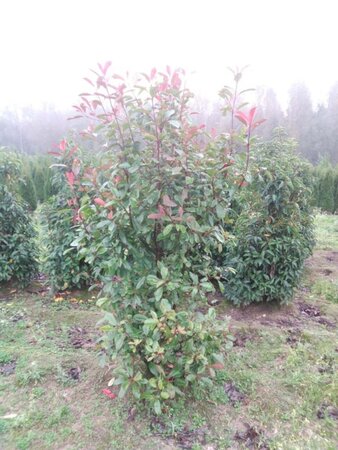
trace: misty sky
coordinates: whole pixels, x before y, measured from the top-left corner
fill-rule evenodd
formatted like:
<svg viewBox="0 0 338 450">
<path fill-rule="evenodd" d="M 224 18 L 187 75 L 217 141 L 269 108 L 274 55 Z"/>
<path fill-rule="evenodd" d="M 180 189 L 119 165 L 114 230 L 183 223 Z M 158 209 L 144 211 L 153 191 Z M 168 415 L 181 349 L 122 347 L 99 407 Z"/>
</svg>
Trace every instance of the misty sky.
<svg viewBox="0 0 338 450">
<path fill-rule="evenodd" d="M 334 0 L 311 1 L 269 0 L 122 0 L 2 0 L 0 6 L 0 37 L 1 53 L 0 88 L 0 109 L 6 105 L 38 104 L 42 102 L 50 102 L 59 107 L 70 107 L 86 84 L 82 80 L 97 63 L 111 60 L 116 70 L 144 71 L 154 66 L 161 68 L 167 64 L 185 68 L 189 74 L 189 87 L 205 96 L 215 96 L 222 86 L 230 81 L 227 66 L 250 65 L 245 78 L 245 87 L 263 85 L 274 88 L 281 102 L 285 105 L 289 87 L 293 82 L 304 81 L 312 91 L 314 103 L 325 101 L 331 85 L 338 80 L 338 59 L 337 55 L 338 29 L 336 22 L 338 6 Z"/>
</svg>

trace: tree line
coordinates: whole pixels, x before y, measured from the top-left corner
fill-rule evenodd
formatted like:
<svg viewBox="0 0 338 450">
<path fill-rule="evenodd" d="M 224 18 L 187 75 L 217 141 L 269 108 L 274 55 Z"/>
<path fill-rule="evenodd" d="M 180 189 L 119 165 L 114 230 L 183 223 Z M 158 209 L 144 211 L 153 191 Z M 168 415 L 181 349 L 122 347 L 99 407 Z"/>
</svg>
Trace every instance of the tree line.
<svg viewBox="0 0 338 450">
<path fill-rule="evenodd" d="M 298 152 L 316 166 L 324 157 L 333 164 L 338 164 L 338 81 L 330 90 L 327 103 L 322 103 L 316 106 L 312 103 L 310 90 L 302 83 L 295 84 L 290 88 L 288 105 L 286 111 L 283 110 L 273 89 L 267 88 L 257 90 L 257 104 L 262 118 L 267 120 L 257 129 L 257 135 L 264 139 L 272 139 L 273 131 L 276 127 L 284 127 L 290 136 L 296 139 L 298 143 Z M 52 105 L 45 105 L 39 109 L 28 106 L 18 109 L 6 109 L 0 112 L 0 145 L 16 150 L 21 153 L 36 154 L 46 153 L 70 131 L 77 133 L 88 125 L 87 120 L 75 121 L 66 120 L 74 114 L 70 111 L 59 111 Z M 200 111 L 195 120 L 199 123 L 204 123 L 209 130 L 214 128 L 221 132 L 229 129 L 229 118 L 223 118 L 219 103 L 211 103 L 206 99 L 195 97 L 196 110 Z"/>
</svg>

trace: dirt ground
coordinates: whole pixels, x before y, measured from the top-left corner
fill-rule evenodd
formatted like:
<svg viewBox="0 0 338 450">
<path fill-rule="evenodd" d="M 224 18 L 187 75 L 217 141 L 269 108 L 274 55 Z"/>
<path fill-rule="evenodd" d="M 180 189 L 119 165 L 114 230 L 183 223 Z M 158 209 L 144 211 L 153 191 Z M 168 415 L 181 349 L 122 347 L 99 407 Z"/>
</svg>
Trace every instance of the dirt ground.
<svg viewBox="0 0 338 450">
<path fill-rule="evenodd" d="M 0 347 L 0 399 L 0 450 L 50 449 L 63 450 L 176 450 L 180 449 L 203 450 L 239 449 L 302 450 L 333 450 L 338 444 L 335 434 L 338 419 L 337 368 L 338 343 L 337 338 L 338 305 L 313 292 L 313 286 L 318 282 L 336 283 L 338 279 L 338 250 L 317 250 L 307 262 L 302 284 L 291 304 L 282 306 L 275 304 L 256 304 L 238 308 L 222 301 L 215 306 L 220 319 L 229 318 L 234 347 L 226 356 L 226 369 L 217 373 L 218 382 L 209 399 L 202 394 L 195 400 L 180 401 L 164 418 L 152 417 L 132 407 L 127 400 L 109 399 L 102 394 L 111 376 L 108 368 L 101 370 L 96 361 L 96 340 L 100 333 L 97 324 L 101 316 L 91 296 L 78 291 L 57 295 L 52 298 L 41 280 L 32 284 L 25 293 L 10 285 L 0 290 L 0 340 L 5 344 Z"/>
</svg>

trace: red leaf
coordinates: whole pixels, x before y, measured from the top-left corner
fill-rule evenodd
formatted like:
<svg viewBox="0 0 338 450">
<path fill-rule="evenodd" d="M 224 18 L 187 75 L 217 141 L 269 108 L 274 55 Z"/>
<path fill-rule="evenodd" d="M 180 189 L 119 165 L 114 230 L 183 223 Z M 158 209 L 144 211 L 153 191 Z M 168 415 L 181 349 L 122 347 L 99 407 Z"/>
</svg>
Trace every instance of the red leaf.
<svg viewBox="0 0 338 450">
<path fill-rule="evenodd" d="M 157 72 L 156 68 L 154 68 L 151 70 L 150 77 L 151 80 L 154 79 L 155 76 Z"/>
<path fill-rule="evenodd" d="M 66 148 L 67 144 L 67 141 L 66 140 L 62 140 L 59 144 L 59 146 L 58 146 L 61 151 L 64 152 Z"/>
<path fill-rule="evenodd" d="M 107 72 L 107 71 L 111 65 L 112 63 L 111 61 L 107 61 L 104 65 L 98 64 L 99 67 L 101 71 L 105 76 Z"/>
<path fill-rule="evenodd" d="M 102 102 L 98 100 L 93 100 L 92 102 L 92 106 L 94 110 L 100 105 L 102 105 Z"/>
<path fill-rule="evenodd" d="M 177 89 L 179 89 L 181 85 L 181 80 L 177 72 L 174 72 L 172 77 L 171 80 L 172 86 Z"/>
<path fill-rule="evenodd" d="M 248 182 L 244 181 L 240 182 L 239 185 L 240 187 L 244 187 L 248 185 Z"/>
<path fill-rule="evenodd" d="M 168 195 L 164 195 L 163 198 L 163 204 L 164 206 L 173 207 L 174 207 L 178 205 L 170 199 Z"/>
<path fill-rule="evenodd" d="M 212 364 L 211 367 L 211 368 L 218 369 L 223 369 L 225 368 L 224 364 L 220 363 L 214 363 L 216 364 Z"/>
<path fill-rule="evenodd" d="M 113 213 L 114 212 L 110 211 L 107 216 L 108 219 L 112 220 L 113 218 Z"/>
<path fill-rule="evenodd" d="M 74 173 L 72 171 L 70 172 L 66 172 L 65 174 L 69 185 L 72 186 L 74 185 L 75 177 Z"/>
<path fill-rule="evenodd" d="M 112 78 L 122 80 L 123 80 L 125 79 L 121 76 L 117 74 L 113 74 L 112 77 Z"/>
<path fill-rule="evenodd" d="M 105 87 L 107 86 L 107 84 L 103 76 L 99 76 L 97 79 L 97 87 L 99 88 L 100 86 Z M 85 98 L 82 99 L 85 100 Z"/>
<path fill-rule="evenodd" d="M 48 154 L 56 156 L 60 156 L 62 154 L 58 152 L 49 151 L 51 152 L 48 152 Z"/>
<path fill-rule="evenodd" d="M 162 205 L 159 205 L 158 209 L 158 213 L 153 213 L 148 215 L 148 218 L 151 219 L 156 220 L 161 219 L 164 215 L 165 217 L 165 211 Z"/>
<path fill-rule="evenodd" d="M 183 208 L 180 206 L 178 210 L 178 216 L 174 217 L 171 217 L 171 219 L 175 222 L 182 222 L 182 219 L 184 212 Z"/>
<path fill-rule="evenodd" d="M 164 92 L 168 87 L 168 78 L 167 76 L 163 76 L 163 82 L 158 85 L 158 92 Z"/>
<path fill-rule="evenodd" d="M 252 126 L 253 130 L 255 128 L 266 121 L 266 119 L 262 119 L 258 121 L 253 124 Z"/>
<path fill-rule="evenodd" d="M 241 121 L 244 125 L 248 126 L 249 125 L 249 121 L 248 117 L 243 113 L 244 112 L 238 111 L 235 115 L 236 118 Z"/>
<path fill-rule="evenodd" d="M 252 125 L 253 121 L 256 111 L 257 108 L 256 107 L 252 107 L 254 108 L 250 109 L 249 114 L 249 124 Z"/>
<path fill-rule="evenodd" d="M 148 217 L 148 219 L 156 220 L 161 218 L 162 216 L 158 213 L 153 213 L 151 214 L 150 214 L 146 217 Z"/>
<path fill-rule="evenodd" d="M 110 390 L 108 389 L 102 389 L 102 393 L 111 399 L 114 399 L 118 396 Z"/>
<path fill-rule="evenodd" d="M 213 127 L 211 130 L 211 135 L 212 139 L 215 139 L 216 135 L 217 137 L 217 132 L 215 128 Z"/>
<path fill-rule="evenodd" d="M 83 78 L 83 79 L 94 87 L 94 83 L 88 78 Z"/>
<path fill-rule="evenodd" d="M 106 202 L 103 199 L 99 198 L 95 198 L 94 201 L 97 205 L 105 207 L 103 206 L 106 206 Z"/>
</svg>

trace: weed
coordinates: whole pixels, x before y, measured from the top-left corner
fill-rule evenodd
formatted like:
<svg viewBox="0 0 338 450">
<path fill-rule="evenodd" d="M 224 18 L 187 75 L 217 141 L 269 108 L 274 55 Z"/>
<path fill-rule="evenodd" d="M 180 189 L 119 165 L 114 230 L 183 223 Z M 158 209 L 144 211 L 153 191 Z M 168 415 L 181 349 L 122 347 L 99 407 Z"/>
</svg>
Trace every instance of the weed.
<svg viewBox="0 0 338 450">
<path fill-rule="evenodd" d="M 57 373 L 56 378 L 58 383 L 63 386 L 66 387 L 74 385 L 77 381 L 71 377 L 65 368 L 63 368 L 59 363 L 57 366 Z"/>
<path fill-rule="evenodd" d="M 317 280 L 313 286 L 311 290 L 312 293 L 316 295 L 322 295 L 326 300 L 334 303 L 338 303 L 338 284 L 332 282 L 327 280 Z"/>
<path fill-rule="evenodd" d="M 49 427 L 53 427 L 58 425 L 63 422 L 67 419 L 69 420 L 71 416 L 71 411 L 69 407 L 65 405 L 52 412 L 54 413 L 50 415 L 50 416 L 46 421 L 46 425 Z"/>
<path fill-rule="evenodd" d="M 6 420 L 4 419 L 0 419 L 0 434 L 2 434 L 6 432 L 8 428 L 8 424 Z"/>
<path fill-rule="evenodd" d="M 31 391 L 32 397 L 37 399 L 43 397 L 45 394 L 45 389 L 41 387 L 33 387 Z"/>
<path fill-rule="evenodd" d="M 44 442 L 49 446 L 50 446 L 57 441 L 57 437 L 58 437 L 57 433 L 50 431 L 52 432 L 47 432 L 43 437 Z"/>
<path fill-rule="evenodd" d="M 27 435 L 19 438 L 16 441 L 16 448 L 19 450 L 25 450 L 29 449 L 34 439 L 36 439 L 37 435 L 37 434 L 31 431 L 29 431 Z"/>
<path fill-rule="evenodd" d="M 317 249 L 327 250 L 332 249 L 338 249 L 338 216 L 332 215 L 319 214 L 315 216 L 316 235 Z"/>
<path fill-rule="evenodd" d="M 11 362 L 14 358 L 10 354 L 5 351 L 0 350 L 0 364 L 5 364 Z"/>
<path fill-rule="evenodd" d="M 30 367 L 25 369 L 25 368 L 18 370 L 17 369 L 16 377 L 16 381 L 18 386 L 26 386 L 32 384 L 37 384 L 41 382 L 47 374 L 48 372 L 45 368 L 41 368 L 37 366 L 35 362 L 33 360 Z"/>
</svg>

